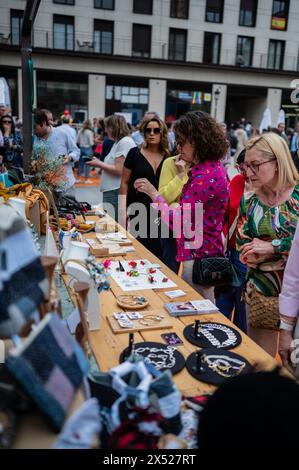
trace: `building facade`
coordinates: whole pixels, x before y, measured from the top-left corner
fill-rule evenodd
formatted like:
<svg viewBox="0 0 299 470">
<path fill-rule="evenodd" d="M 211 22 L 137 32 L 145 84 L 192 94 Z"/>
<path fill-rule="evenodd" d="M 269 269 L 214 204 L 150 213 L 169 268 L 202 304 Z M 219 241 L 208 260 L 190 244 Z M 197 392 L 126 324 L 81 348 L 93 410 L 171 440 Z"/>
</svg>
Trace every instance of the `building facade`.
<svg viewBox="0 0 299 470">
<path fill-rule="evenodd" d="M 265 108 L 270 108 L 274 126 L 281 106 L 285 109 L 289 125 L 294 125 L 299 107 L 290 100 L 292 81 L 299 77 L 298 53 L 299 49 L 299 0 L 47 0 L 42 0 L 35 22 L 33 38 L 33 57 L 35 72 L 36 106 L 49 108 L 58 116 L 67 107 L 78 120 L 108 115 L 115 112 L 127 113 L 135 124 L 148 109 L 156 111 L 169 122 L 188 110 L 201 109 L 209 112 L 220 121 L 234 122 L 244 116 L 258 126 Z M 20 33 L 25 0 L 0 0 L 0 76 L 7 78 L 10 86 L 14 114 L 22 115 Z"/>
</svg>

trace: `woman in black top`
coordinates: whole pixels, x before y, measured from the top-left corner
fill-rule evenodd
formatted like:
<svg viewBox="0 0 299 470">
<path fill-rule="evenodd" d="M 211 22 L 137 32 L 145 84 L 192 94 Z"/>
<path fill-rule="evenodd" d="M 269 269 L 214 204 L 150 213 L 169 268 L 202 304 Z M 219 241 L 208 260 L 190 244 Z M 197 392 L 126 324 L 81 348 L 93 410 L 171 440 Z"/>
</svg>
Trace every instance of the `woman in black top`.
<svg viewBox="0 0 299 470">
<path fill-rule="evenodd" d="M 137 192 L 134 186 L 134 182 L 139 178 L 147 178 L 157 189 L 159 184 L 159 180 L 163 162 L 166 157 L 170 156 L 168 137 L 168 130 L 164 122 L 157 118 L 143 122 L 140 128 L 140 132 L 144 135 L 144 143 L 140 148 L 136 147 L 130 150 L 126 158 L 124 165 L 120 189 L 121 203 L 121 222 L 125 225 L 126 214 L 130 223 L 130 231 L 136 231 L 136 239 L 138 240 L 157 257 L 161 259 L 160 230 L 157 226 L 157 213 L 151 207 L 152 200 L 145 193 Z M 143 204 L 139 209 L 131 205 L 137 203 Z M 153 231 L 150 230 L 152 225 Z"/>
</svg>

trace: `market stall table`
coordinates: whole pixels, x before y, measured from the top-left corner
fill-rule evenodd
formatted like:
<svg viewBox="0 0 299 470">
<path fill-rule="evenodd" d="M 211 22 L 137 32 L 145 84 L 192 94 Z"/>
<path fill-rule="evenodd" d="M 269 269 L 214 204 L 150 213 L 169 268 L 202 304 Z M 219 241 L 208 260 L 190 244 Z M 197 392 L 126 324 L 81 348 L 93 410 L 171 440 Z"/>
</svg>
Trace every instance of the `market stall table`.
<svg viewBox="0 0 299 470">
<path fill-rule="evenodd" d="M 151 290 L 131 291 L 129 293 L 144 296 L 149 300 L 149 305 L 142 312 L 157 310 L 165 315 L 172 325 L 171 329 L 140 331 L 134 334 L 135 344 L 143 341 L 163 343 L 160 333 L 176 332 L 183 341 L 183 345 L 176 347 L 186 359 L 190 354 L 198 349 L 185 340 L 183 333 L 185 326 L 193 322 L 197 318 L 204 322 L 211 321 L 225 324 L 233 327 L 240 332 L 243 342 L 232 351 L 242 356 L 255 366 L 262 370 L 269 370 L 278 365 L 276 361 L 233 324 L 221 313 L 214 314 L 185 316 L 176 318 L 169 316 L 163 305 L 171 300 L 164 294 L 171 289 L 156 289 Z M 128 333 L 114 334 L 107 319 L 112 314 L 121 310 L 117 303 L 116 298 L 124 293 L 115 281 L 111 278 L 110 290 L 100 293 L 100 307 L 101 327 L 99 331 L 90 331 L 91 347 L 96 360 L 101 371 L 105 372 L 118 364 L 120 354 L 128 344 Z M 183 301 L 201 299 L 200 295 L 188 284 L 168 268 L 157 258 L 127 232 L 127 237 L 131 239 L 136 251 L 122 256 L 110 258 L 116 260 L 132 260 L 145 259 L 160 265 L 163 273 L 178 286 L 173 289 L 182 289 L 187 295 L 178 299 Z M 212 393 L 216 387 L 196 380 L 184 369 L 174 376 L 174 381 L 183 395 L 192 396 L 204 393 Z M 89 233 L 83 238 L 96 238 L 96 233 Z M 114 223 L 110 217 L 106 215 L 105 219 L 109 223 Z M 91 216 L 90 220 L 99 220 L 96 216 Z M 125 230 L 121 226 L 119 230 Z M 106 259 L 110 257 L 106 257 L 98 259 Z"/>
</svg>

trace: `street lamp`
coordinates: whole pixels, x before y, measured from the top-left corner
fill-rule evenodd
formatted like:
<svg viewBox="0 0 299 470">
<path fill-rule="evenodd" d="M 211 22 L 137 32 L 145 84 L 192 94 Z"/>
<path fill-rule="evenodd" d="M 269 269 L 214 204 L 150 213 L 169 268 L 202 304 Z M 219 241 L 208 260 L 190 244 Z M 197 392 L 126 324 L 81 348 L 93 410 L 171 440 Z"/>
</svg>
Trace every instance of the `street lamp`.
<svg viewBox="0 0 299 470">
<path fill-rule="evenodd" d="M 214 98 L 215 102 L 214 111 L 214 118 L 217 119 L 217 108 L 219 99 L 221 92 L 221 91 L 218 87 L 214 92 Z"/>
</svg>

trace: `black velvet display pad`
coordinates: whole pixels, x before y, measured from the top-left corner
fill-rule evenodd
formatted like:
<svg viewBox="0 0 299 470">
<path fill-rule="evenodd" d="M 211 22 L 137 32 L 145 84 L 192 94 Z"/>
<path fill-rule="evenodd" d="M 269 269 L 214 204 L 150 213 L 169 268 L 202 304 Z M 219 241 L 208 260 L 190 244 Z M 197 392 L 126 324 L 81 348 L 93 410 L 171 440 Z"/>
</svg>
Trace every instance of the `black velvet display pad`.
<svg viewBox="0 0 299 470">
<path fill-rule="evenodd" d="M 239 332 L 232 328 L 227 325 L 213 322 L 200 322 L 199 327 L 199 332 L 202 328 L 202 332 L 196 337 L 194 335 L 194 323 L 185 327 L 184 331 L 184 335 L 187 340 L 192 344 L 201 348 L 211 348 L 232 349 L 238 346 L 241 342 L 242 338 Z"/>
<path fill-rule="evenodd" d="M 149 363 L 155 367 L 160 371 L 170 370 L 173 375 L 178 373 L 184 368 L 185 364 L 185 360 L 182 354 L 176 350 L 173 346 L 169 346 L 161 343 L 155 342 L 144 342 L 140 343 L 136 343 L 134 346 L 134 353 L 141 356 L 145 359 L 145 362 Z M 128 347 L 120 354 L 120 363 L 124 362 L 127 358 L 128 354 Z"/>
<path fill-rule="evenodd" d="M 188 358 L 186 362 L 186 368 L 191 375 L 198 380 L 213 385 L 221 385 L 222 383 L 230 378 L 245 374 L 251 371 L 252 367 L 248 361 L 241 356 L 229 351 L 213 348 L 208 348 L 200 350 L 201 359 L 198 363 L 197 353 L 192 353 Z M 204 355 L 208 359 L 212 365 L 217 366 L 214 370 L 208 365 L 204 359 Z M 234 361 L 241 361 L 241 363 Z"/>
</svg>

